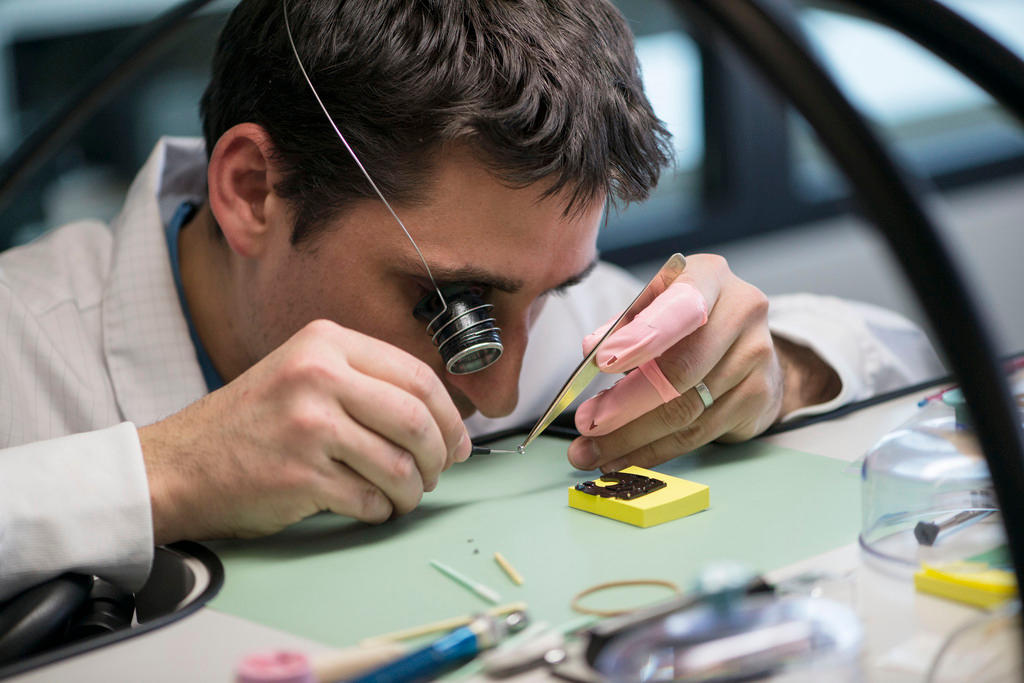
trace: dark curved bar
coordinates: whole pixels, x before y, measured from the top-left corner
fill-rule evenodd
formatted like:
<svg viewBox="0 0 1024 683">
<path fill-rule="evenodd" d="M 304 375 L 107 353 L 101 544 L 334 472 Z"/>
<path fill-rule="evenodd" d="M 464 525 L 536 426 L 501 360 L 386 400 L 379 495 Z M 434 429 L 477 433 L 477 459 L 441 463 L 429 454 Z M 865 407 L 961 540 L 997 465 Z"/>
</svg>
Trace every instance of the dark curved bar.
<svg viewBox="0 0 1024 683">
<path fill-rule="evenodd" d="M 121 89 L 162 51 L 188 18 L 211 0 L 189 0 L 171 8 L 133 34 L 131 38 L 112 53 L 76 90 L 59 109 L 33 131 L 29 136 L 0 166 L 0 212 L 5 207 L 23 181 L 32 175 L 46 159 L 78 129 L 95 110 Z"/>
<path fill-rule="evenodd" d="M 963 16 L 937 0 L 857 0 L 856 4 L 841 2 L 812 3 L 838 11 L 848 10 L 852 13 L 886 25 L 918 43 L 945 61 L 987 92 L 1020 121 L 1024 123 L 1024 60 Z"/>
<path fill-rule="evenodd" d="M 863 119 L 816 60 L 803 47 L 802 35 L 790 17 L 774 10 L 763 0 L 675 0 L 675 5 L 694 19 L 697 26 L 712 27 L 722 33 L 805 117 L 855 189 L 865 214 L 877 224 L 912 284 L 938 336 L 953 371 L 959 379 L 975 422 L 978 438 L 990 468 L 994 489 L 1002 511 L 1018 586 L 1024 586 L 1024 508 L 1018 498 L 1024 490 L 1024 450 L 1019 411 L 1009 392 L 988 328 L 952 256 L 922 206 L 912 186 Z"/>
<path fill-rule="evenodd" d="M 188 602 L 169 613 L 148 619 L 132 627 L 74 642 L 34 655 L 0 667 L 0 680 L 107 646 L 156 630 L 194 613 L 207 604 L 222 588 L 224 581 L 224 568 L 219 558 L 213 551 L 198 543 L 187 541 L 182 541 L 165 546 L 158 547 L 158 551 L 164 548 L 169 555 L 196 560 L 202 564 L 208 574 L 208 582 L 205 588 Z"/>
</svg>

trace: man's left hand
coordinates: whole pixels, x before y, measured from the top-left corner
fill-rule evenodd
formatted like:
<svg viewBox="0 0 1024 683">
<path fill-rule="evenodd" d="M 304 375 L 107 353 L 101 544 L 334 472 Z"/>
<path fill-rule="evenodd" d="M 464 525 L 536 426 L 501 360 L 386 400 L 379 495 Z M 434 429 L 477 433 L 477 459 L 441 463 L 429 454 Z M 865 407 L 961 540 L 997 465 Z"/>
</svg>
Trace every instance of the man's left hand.
<svg viewBox="0 0 1024 683">
<path fill-rule="evenodd" d="M 630 324 L 613 334 L 596 356 L 600 368 L 609 372 L 632 371 L 611 388 L 583 404 L 577 412 L 577 426 L 584 436 L 571 443 L 568 456 L 573 465 L 584 470 L 599 468 L 606 472 L 632 465 L 647 467 L 657 465 L 712 441 L 738 442 L 758 435 L 785 414 L 803 406 L 825 402 L 839 393 L 838 375 L 811 350 L 772 336 L 767 325 L 768 299 L 761 291 L 734 275 L 723 258 L 713 255 L 688 256 L 686 270 Z M 603 330 L 596 331 L 584 344 L 588 352 Z M 703 398 L 696 388 L 701 382 L 708 389 Z"/>
</svg>

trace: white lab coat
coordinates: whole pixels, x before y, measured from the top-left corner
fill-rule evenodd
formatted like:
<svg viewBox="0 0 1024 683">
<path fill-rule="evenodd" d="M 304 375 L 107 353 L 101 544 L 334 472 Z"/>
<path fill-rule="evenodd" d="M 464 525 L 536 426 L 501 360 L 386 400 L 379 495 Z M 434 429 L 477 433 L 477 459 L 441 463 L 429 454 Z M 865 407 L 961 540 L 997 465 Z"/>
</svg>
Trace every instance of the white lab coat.
<svg viewBox="0 0 1024 683">
<path fill-rule="evenodd" d="M 144 464 L 135 426 L 156 422 L 203 396 L 206 389 L 175 288 L 163 228 L 184 199 L 202 200 L 205 195 L 205 156 L 201 140 L 165 139 L 158 144 L 131 187 L 122 211 L 111 226 L 91 220 L 64 226 L 31 244 L 0 254 L 0 600 L 61 571 L 94 573 L 130 589 L 138 589 L 149 573 L 153 544 L 151 514 Z M 803 295 L 775 300 L 771 323 L 776 330 L 814 348 L 837 369 L 843 382 L 842 394 L 819 411 L 937 373 L 941 370 L 923 334 L 897 315 L 832 299 Z M 467 422 L 473 435 L 519 424 L 540 413 L 580 356 L 580 339 L 630 302 L 640 283 L 621 270 L 602 263 L 585 284 L 549 301 L 538 321 L 526 356 L 520 387 L 520 403 L 513 415 L 495 421 L 475 416 Z"/>
</svg>

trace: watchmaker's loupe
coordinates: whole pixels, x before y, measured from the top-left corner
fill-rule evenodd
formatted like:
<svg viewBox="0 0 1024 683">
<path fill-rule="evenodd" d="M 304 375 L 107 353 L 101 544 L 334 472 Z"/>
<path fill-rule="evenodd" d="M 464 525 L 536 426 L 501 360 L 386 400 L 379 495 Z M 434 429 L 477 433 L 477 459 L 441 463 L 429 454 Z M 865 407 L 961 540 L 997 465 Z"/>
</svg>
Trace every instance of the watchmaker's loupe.
<svg viewBox="0 0 1024 683">
<path fill-rule="evenodd" d="M 499 359 L 503 351 L 499 329 L 490 313 L 494 305 L 483 301 L 481 290 L 477 287 L 456 284 L 439 288 L 443 301 L 436 291 L 430 293 L 417 304 L 413 312 L 415 317 L 428 323 L 428 330 L 443 359 L 448 372 L 458 375 L 474 373 L 487 368 Z"/>
<path fill-rule="evenodd" d="M 447 371 L 457 375 L 474 373 L 484 369 L 498 360 L 503 352 L 499 329 L 490 313 L 494 305 L 484 302 L 481 288 L 463 284 L 454 284 L 439 288 L 421 251 L 407 228 L 382 193 L 333 119 L 316 90 L 302 62 L 291 31 L 287 0 L 282 0 L 282 9 L 287 37 L 302 75 L 332 128 L 370 185 L 397 223 L 416 251 L 435 290 L 422 299 L 414 308 L 414 315 L 428 324 L 428 330 L 444 361 Z"/>
</svg>

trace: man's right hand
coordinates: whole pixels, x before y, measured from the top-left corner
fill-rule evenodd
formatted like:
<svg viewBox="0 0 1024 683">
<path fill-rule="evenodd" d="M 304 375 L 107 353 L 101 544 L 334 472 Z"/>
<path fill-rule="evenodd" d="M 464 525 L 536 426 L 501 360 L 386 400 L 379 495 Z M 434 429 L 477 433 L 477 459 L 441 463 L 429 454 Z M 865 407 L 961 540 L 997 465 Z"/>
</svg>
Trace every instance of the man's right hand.
<svg viewBox="0 0 1024 683">
<path fill-rule="evenodd" d="M 272 533 L 324 509 L 375 524 L 413 510 L 425 491 L 434 490 L 441 472 L 469 456 L 471 445 L 466 429 L 442 382 L 428 365 L 395 346 L 320 319 L 311 323 L 232 382 L 172 416 L 138 430 L 150 488 L 155 540 L 158 544 L 183 539 L 250 537 Z"/>
</svg>

